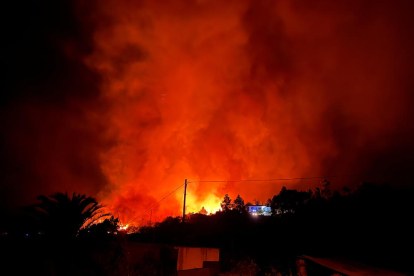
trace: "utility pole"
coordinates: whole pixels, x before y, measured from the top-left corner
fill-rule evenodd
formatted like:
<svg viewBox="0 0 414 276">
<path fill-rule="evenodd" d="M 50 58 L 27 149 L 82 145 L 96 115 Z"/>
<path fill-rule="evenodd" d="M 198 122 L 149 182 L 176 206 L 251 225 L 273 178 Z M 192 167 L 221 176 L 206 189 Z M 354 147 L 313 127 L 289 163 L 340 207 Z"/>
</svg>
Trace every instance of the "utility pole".
<svg viewBox="0 0 414 276">
<path fill-rule="evenodd" d="M 183 212 L 183 224 L 185 221 L 185 216 L 186 200 L 186 195 L 187 183 L 187 179 L 185 179 L 185 184 L 184 197 Z"/>
</svg>

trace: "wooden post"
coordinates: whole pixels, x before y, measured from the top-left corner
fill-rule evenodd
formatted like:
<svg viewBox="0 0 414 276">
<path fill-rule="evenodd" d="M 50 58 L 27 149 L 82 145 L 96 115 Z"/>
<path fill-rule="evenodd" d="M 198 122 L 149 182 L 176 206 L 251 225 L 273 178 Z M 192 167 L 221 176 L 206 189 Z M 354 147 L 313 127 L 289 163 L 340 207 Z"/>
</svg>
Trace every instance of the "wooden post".
<svg viewBox="0 0 414 276">
<path fill-rule="evenodd" d="M 187 179 L 185 179 L 185 184 L 184 197 L 183 212 L 183 224 L 185 221 L 185 216 L 186 200 L 186 195 L 187 183 Z"/>
</svg>

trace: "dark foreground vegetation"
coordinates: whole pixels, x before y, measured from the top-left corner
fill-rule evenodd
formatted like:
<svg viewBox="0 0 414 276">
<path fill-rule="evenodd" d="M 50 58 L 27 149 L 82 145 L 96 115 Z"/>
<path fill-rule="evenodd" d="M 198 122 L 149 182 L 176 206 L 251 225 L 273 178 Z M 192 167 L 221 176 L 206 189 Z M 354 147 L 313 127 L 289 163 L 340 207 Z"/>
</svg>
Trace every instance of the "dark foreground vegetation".
<svg viewBox="0 0 414 276">
<path fill-rule="evenodd" d="M 1 235 L 1 247 L 6 256 L 1 259 L 3 269 L 11 268 L 15 275 L 167 275 L 174 272 L 170 267 L 168 271 L 149 257 L 142 264 L 130 265 L 125 260 L 125 245 L 129 242 L 146 242 L 178 246 L 209 247 L 220 248 L 220 260 L 221 270 L 237 272 L 250 271 L 250 275 L 276 275 L 276 270 L 283 275 L 296 274 L 295 262 L 298 255 L 309 255 L 319 257 L 341 257 L 401 272 L 411 271 L 413 238 L 413 205 L 414 191 L 407 189 L 394 189 L 387 185 L 376 185 L 365 182 L 352 190 L 330 191 L 329 182 L 325 181 L 321 187 L 312 191 L 300 192 L 283 188 L 280 193 L 266 203 L 272 207 L 272 216 L 251 216 L 243 206 L 244 202 L 240 197 L 232 204 L 230 199 L 224 199 L 224 211 L 208 216 L 204 214 L 194 214 L 188 217 L 187 222 L 183 224 L 181 217 L 169 217 L 152 227 L 141 227 L 137 233 L 127 235 L 125 231 L 117 231 L 119 221 L 112 217 L 99 224 L 94 225 L 79 231 L 66 231 L 60 227 L 71 228 L 60 220 L 53 222 L 61 224 L 57 227 L 52 227 L 47 219 L 29 215 L 10 226 L 7 235 Z M 68 216 L 73 223 L 81 221 L 85 224 L 85 220 L 73 219 L 74 214 L 67 210 L 58 216 Z M 77 209 L 78 214 L 88 209 Z"/>
</svg>

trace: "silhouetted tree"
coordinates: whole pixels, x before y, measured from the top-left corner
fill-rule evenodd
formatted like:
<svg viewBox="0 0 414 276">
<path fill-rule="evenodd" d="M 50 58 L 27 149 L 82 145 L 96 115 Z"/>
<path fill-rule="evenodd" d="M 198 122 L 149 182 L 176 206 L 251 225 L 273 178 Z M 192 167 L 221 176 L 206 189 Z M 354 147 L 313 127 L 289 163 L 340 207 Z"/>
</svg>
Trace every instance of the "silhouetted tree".
<svg viewBox="0 0 414 276">
<path fill-rule="evenodd" d="M 331 197 L 330 182 L 325 179 L 321 182 L 322 189 L 321 192 L 321 196 L 325 198 L 325 199 L 329 199 L 327 198 Z"/>
<path fill-rule="evenodd" d="M 106 236 L 108 232 L 112 233 L 117 231 L 118 230 L 119 218 L 114 218 L 112 215 L 111 217 L 104 220 L 103 222 L 91 225 L 91 226 L 86 229 L 82 229 L 79 233 L 85 234 L 86 230 L 92 235 L 105 236 Z"/>
<path fill-rule="evenodd" d="M 208 213 L 203 206 L 202 208 L 199 212 L 199 214 L 207 215 Z"/>
<path fill-rule="evenodd" d="M 321 195 L 321 191 L 319 187 L 315 187 L 313 192 L 313 196 L 312 197 L 316 199 L 318 199 L 322 197 Z"/>
<path fill-rule="evenodd" d="M 350 190 L 348 187 L 344 186 L 343 188 L 342 186 L 342 194 L 347 196 L 348 195 L 349 195 L 351 191 Z"/>
<path fill-rule="evenodd" d="M 288 213 L 293 213 L 297 211 L 302 208 L 311 197 L 311 193 L 307 192 L 299 192 L 296 190 L 291 190 L 285 189 L 287 188 L 283 186 L 279 194 L 273 197 L 271 206 L 273 214 Z"/>
<path fill-rule="evenodd" d="M 226 212 L 226 211 L 231 210 L 231 200 L 228 194 L 227 193 L 224 197 L 222 202 L 221 205 L 222 210 Z"/>
<path fill-rule="evenodd" d="M 245 210 L 245 204 L 243 199 L 239 194 L 236 199 L 234 201 L 234 208 L 239 211 L 242 212 L 246 211 Z"/>
<path fill-rule="evenodd" d="M 39 220 L 45 234 L 50 236 L 71 237 L 75 237 L 80 229 L 90 226 L 98 220 L 109 215 L 104 213 L 102 208 L 105 206 L 99 204 L 94 198 L 74 193 L 70 198 L 67 193 L 57 193 L 49 197 L 42 195 L 37 198 L 42 202 L 32 206 L 32 210 Z"/>
</svg>

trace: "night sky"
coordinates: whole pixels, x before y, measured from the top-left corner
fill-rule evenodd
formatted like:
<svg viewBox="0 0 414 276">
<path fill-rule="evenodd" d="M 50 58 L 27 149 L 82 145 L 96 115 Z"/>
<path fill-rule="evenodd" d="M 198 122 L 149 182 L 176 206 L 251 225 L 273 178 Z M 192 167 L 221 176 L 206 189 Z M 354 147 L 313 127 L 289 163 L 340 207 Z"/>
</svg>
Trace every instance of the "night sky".
<svg viewBox="0 0 414 276">
<path fill-rule="evenodd" d="M 93 196 L 126 219 L 133 218 L 187 180 L 217 180 L 258 179 L 342 175 L 355 176 L 329 179 L 334 188 L 352 187 L 362 181 L 386 182 L 397 187 L 413 187 L 410 172 L 414 171 L 414 110 L 412 106 L 414 95 L 414 22 L 412 1 L 295 1 L 108 1 L 12 1 L 2 6 L 1 55 L 2 71 L 0 113 L 0 176 L 0 201 L 2 213 L 33 203 L 38 195 L 74 191 Z M 270 198 L 284 186 L 305 190 L 319 185 L 319 180 L 282 182 L 191 184 L 188 191 L 188 211 L 214 210 L 226 192 L 233 198 L 239 193 L 247 201 Z M 154 211 L 155 219 L 180 212 L 182 193 L 177 193 Z"/>
</svg>

